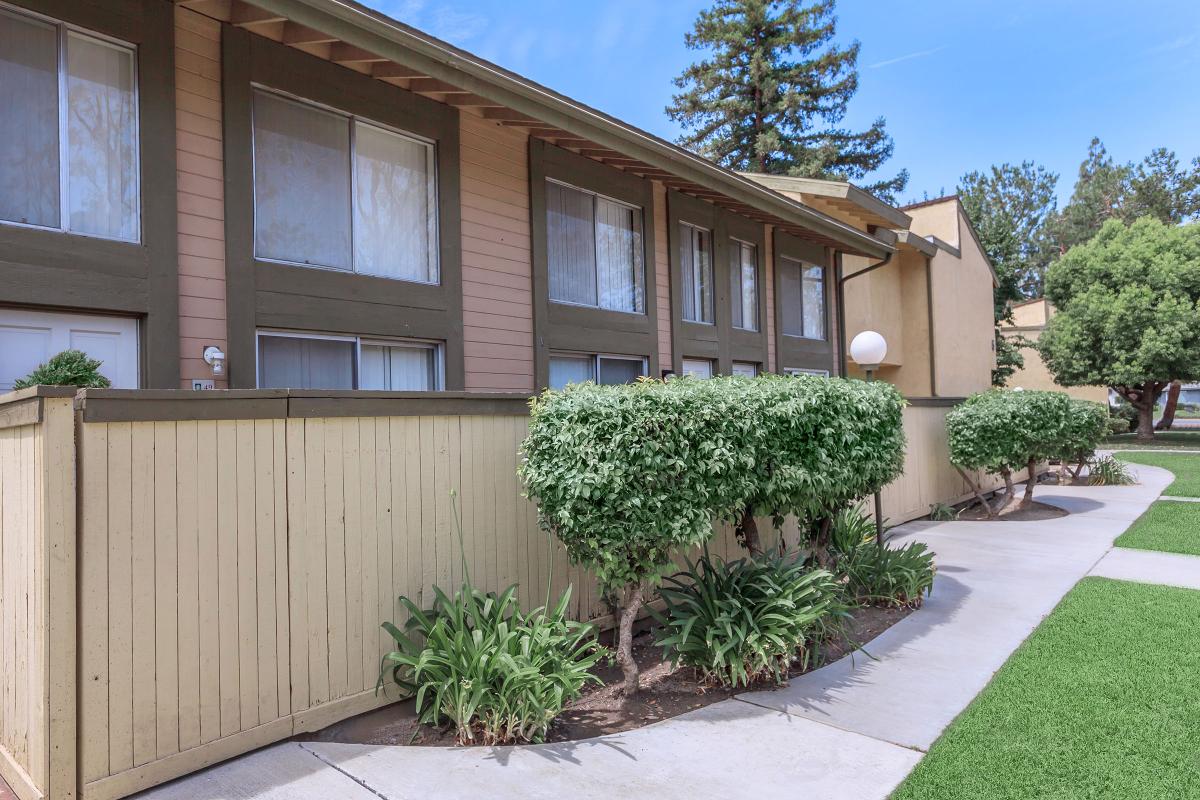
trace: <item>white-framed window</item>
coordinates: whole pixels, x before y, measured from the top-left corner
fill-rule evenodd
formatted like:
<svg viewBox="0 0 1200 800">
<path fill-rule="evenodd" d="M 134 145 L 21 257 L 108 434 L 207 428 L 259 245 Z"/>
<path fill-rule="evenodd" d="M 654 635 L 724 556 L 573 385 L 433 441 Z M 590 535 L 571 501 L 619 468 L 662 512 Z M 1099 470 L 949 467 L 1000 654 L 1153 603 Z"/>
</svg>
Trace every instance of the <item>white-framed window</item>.
<svg viewBox="0 0 1200 800">
<path fill-rule="evenodd" d="M 826 334 L 825 272 L 823 267 L 808 264 L 786 257 L 780 259 L 781 287 L 780 310 L 784 335 L 819 340 L 825 340 Z"/>
<path fill-rule="evenodd" d="M 730 267 L 732 318 L 732 327 L 749 331 L 758 331 L 757 252 L 757 248 L 754 244 L 735 239 L 730 239 Z"/>
<path fill-rule="evenodd" d="M 602 385 L 612 385 L 632 383 L 647 373 L 647 362 L 644 357 L 600 354 L 552 353 L 549 362 L 549 386 L 553 389 L 561 389 L 570 384 L 582 383 L 590 381 Z"/>
<path fill-rule="evenodd" d="M 437 201 L 436 148 L 433 142 L 348 114 L 256 87 L 253 92 L 254 217 L 255 221 L 254 253 L 255 259 L 352 272 L 393 279 L 432 284 L 439 282 L 439 247 Z"/>
<path fill-rule="evenodd" d="M 586 190 L 548 179 L 546 183 L 547 242 L 550 299 L 555 302 L 637 314 L 645 314 L 645 287 L 642 209 Z"/>
<path fill-rule="evenodd" d="M 793 376 L 800 375 L 809 375 L 828 378 L 830 374 L 829 370 L 820 369 L 798 368 L 784 368 L 784 374 Z"/>
<path fill-rule="evenodd" d="M 684 358 L 681 363 L 682 373 L 685 375 L 697 378 L 706 379 L 712 378 L 715 373 L 714 361 L 707 359 L 694 359 Z"/>
<path fill-rule="evenodd" d="M 129 242 L 140 241 L 140 177 L 136 47 L 47 18 L 0 5 L 0 222 Z"/>
<path fill-rule="evenodd" d="M 349 390 L 434 391 L 443 386 L 442 348 L 439 343 L 414 340 L 399 340 L 286 331 L 260 330 L 258 334 L 258 388 L 283 388 Z"/>
<path fill-rule="evenodd" d="M 709 230 L 684 222 L 679 222 L 682 308 L 681 313 L 683 321 L 704 324 L 714 324 L 712 236 Z"/>
<path fill-rule="evenodd" d="M 734 361 L 732 364 L 732 375 L 754 378 L 760 374 L 760 368 L 758 363 L 750 362 L 742 362 Z"/>
</svg>

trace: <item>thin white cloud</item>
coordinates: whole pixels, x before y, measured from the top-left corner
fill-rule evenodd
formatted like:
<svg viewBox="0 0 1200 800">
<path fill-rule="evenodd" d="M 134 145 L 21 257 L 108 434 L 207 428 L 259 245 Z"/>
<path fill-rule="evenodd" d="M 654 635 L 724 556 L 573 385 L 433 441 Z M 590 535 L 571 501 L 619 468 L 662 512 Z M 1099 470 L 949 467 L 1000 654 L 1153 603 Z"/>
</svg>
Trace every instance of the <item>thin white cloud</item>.
<svg viewBox="0 0 1200 800">
<path fill-rule="evenodd" d="M 914 52 L 893 58 L 869 64 L 868 68 L 875 69 L 915 59 L 929 56 L 945 50 L 947 46 L 940 46 L 940 47 Z"/>
<path fill-rule="evenodd" d="M 1195 34 L 1191 34 L 1178 37 L 1172 40 L 1162 43 L 1147 50 L 1147 54 L 1160 54 L 1170 52 L 1187 47 L 1195 43 L 1197 38 Z"/>
</svg>

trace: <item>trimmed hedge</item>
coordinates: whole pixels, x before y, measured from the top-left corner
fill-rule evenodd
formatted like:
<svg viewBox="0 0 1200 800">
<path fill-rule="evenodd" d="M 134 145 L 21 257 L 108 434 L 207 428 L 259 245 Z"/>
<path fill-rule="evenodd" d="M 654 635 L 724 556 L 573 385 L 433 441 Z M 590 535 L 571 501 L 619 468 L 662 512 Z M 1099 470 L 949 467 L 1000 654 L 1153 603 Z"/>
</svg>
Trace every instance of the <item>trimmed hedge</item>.
<svg viewBox="0 0 1200 800">
<path fill-rule="evenodd" d="M 977 469 L 1002 475 L 1006 485 L 1005 503 L 1013 498 L 1012 473 L 1023 468 L 1031 470 L 1022 504 L 1032 503 L 1032 492 L 1036 477 L 1033 473 L 1038 462 L 1060 457 L 1066 448 L 1078 443 L 1083 426 L 1079 421 L 1084 416 L 1073 411 L 1071 398 L 1063 392 L 1043 391 L 993 390 L 973 395 L 947 415 L 946 424 L 951 463 L 962 469 Z"/>
<path fill-rule="evenodd" d="M 589 565 L 606 591 L 621 592 L 621 638 L 642 603 L 642 584 L 661 577 L 679 548 L 704 543 L 712 534 L 714 520 L 736 521 L 747 506 L 779 516 L 794 514 L 812 522 L 893 480 L 903 469 L 902 398 L 890 384 L 813 377 L 768 375 L 757 378 L 723 377 L 706 380 L 679 378 L 620 386 L 574 385 L 562 391 L 547 391 L 533 401 L 529 435 L 523 445 L 524 461 L 520 471 L 529 496 L 538 502 L 540 523 L 560 539 L 574 562 Z M 623 661 L 628 650 L 618 646 L 618 659 L 626 669 L 627 691 L 636 691 L 636 667 Z"/>
</svg>

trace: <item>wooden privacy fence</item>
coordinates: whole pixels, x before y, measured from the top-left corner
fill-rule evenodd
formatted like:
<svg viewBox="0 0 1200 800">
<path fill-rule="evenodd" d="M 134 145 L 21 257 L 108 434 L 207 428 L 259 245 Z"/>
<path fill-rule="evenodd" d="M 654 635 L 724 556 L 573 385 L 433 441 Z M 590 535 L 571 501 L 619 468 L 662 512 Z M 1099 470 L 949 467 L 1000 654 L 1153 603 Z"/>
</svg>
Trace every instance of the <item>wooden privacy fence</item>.
<svg viewBox="0 0 1200 800">
<path fill-rule="evenodd" d="M 22 798 L 118 798 L 291 735 L 315 729 L 397 699 L 374 694 L 380 656 L 390 647 L 378 624 L 398 617 L 396 597 L 403 594 L 428 605 L 434 583 L 450 591 L 462 583 L 464 567 L 478 586 L 491 590 L 518 583 L 526 606 L 542 602 L 548 582 L 554 595 L 574 584 L 573 615 L 592 620 L 609 614 L 593 580 L 538 529 L 534 507 L 520 495 L 517 449 L 527 430 L 526 400 L 512 395 L 327 393 L 268 390 L 212 393 L 98 390 L 74 392 L 41 388 L 0 397 L 0 771 Z M 967 488 L 946 462 L 943 422 L 947 405 L 913 405 L 904 412 L 909 442 L 907 474 L 884 493 L 885 512 L 894 523 L 927 513 L 930 502 L 964 497 Z M 721 527 L 710 547 L 722 555 L 738 553 L 731 530 Z"/>
</svg>

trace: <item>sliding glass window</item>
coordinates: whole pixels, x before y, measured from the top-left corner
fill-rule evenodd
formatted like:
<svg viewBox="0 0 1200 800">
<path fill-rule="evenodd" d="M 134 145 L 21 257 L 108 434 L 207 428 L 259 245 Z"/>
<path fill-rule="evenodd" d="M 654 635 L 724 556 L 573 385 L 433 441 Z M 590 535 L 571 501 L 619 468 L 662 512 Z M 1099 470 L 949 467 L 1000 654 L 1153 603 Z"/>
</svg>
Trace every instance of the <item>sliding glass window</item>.
<svg viewBox="0 0 1200 800">
<path fill-rule="evenodd" d="M 817 340 L 826 339 L 825 276 L 824 268 L 787 258 L 780 259 L 781 283 L 780 310 L 784 335 Z"/>
<path fill-rule="evenodd" d="M 438 283 L 439 275 L 435 148 L 431 142 L 335 111 L 256 88 L 253 103 L 255 258 L 346 271 L 413 282 Z"/>
<path fill-rule="evenodd" d="M 713 285 L 712 236 L 709 230 L 687 223 L 681 222 L 679 226 L 680 258 L 682 281 L 682 321 L 704 324 L 714 324 L 713 301 Z"/>
<path fill-rule="evenodd" d="M 407 340 L 376 340 L 359 337 L 273 331 L 260 331 L 258 335 L 258 388 L 280 388 L 350 390 L 432 391 L 441 388 L 441 348 L 438 343 Z"/>
<path fill-rule="evenodd" d="M 46 18 L 0 7 L 0 221 L 136 243 L 140 238 L 139 141 L 136 50 L 133 46 L 93 35 Z"/>
<path fill-rule="evenodd" d="M 550 300 L 557 302 L 639 314 L 645 313 L 645 288 L 642 209 L 548 179 L 546 187 L 547 239 Z"/>
<path fill-rule="evenodd" d="M 551 389 L 561 389 L 570 384 L 584 383 L 589 381 L 602 385 L 612 385 L 632 383 L 646 374 L 646 359 L 634 356 L 599 355 L 591 354 L 556 354 L 550 355 L 549 366 L 549 384 Z"/>
<path fill-rule="evenodd" d="M 730 272 L 732 315 L 732 327 L 749 331 L 758 331 L 757 251 L 756 245 L 734 239 L 730 241 Z"/>
</svg>

